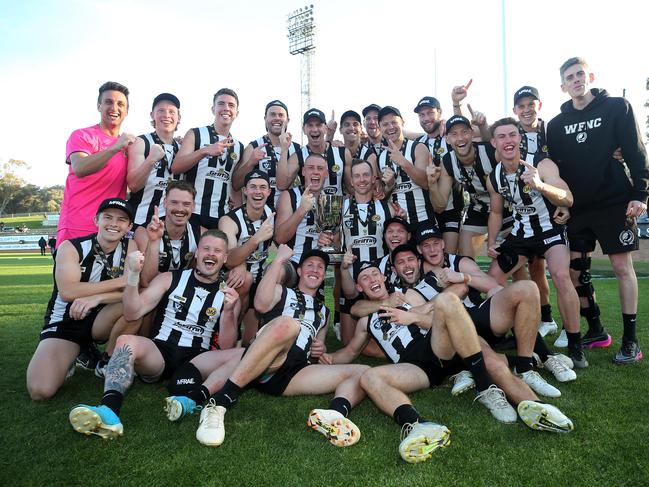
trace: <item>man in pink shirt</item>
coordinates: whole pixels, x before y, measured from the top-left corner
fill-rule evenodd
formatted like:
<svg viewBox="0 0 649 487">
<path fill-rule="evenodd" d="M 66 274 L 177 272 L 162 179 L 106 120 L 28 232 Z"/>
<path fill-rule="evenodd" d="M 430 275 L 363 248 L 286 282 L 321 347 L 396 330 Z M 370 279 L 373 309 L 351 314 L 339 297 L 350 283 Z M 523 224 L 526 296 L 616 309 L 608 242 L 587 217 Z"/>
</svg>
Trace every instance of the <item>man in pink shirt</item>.
<svg viewBox="0 0 649 487">
<path fill-rule="evenodd" d="M 135 141 L 135 136 L 127 133 L 120 134 L 120 127 L 128 112 L 128 99 L 129 91 L 124 85 L 114 82 L 106 82 L 99 88 L 98 109 L 101 115 L 100 123 L 91 127 L 79 129 L 73 132 L 67 142 L 66 151 L 66 163 L 70 165 L 67 177 L 57 234 L 57 246 L 65 240 L 86 235 L 95 232 L 93 221 L 95 210 L 102 201 L 110 197 L 126 198 L 126 181 L 127 163 L 125 149 Z"/>
</svg>

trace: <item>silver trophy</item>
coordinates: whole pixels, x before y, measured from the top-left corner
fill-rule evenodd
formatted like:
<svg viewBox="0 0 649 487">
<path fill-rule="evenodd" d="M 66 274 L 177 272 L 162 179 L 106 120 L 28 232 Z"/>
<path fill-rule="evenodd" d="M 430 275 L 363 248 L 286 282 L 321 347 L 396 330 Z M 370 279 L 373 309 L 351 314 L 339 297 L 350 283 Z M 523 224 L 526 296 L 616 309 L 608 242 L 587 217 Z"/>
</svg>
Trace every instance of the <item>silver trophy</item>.
<svg viewBox="0 0 649 487">
<path fill-rule="evenodd" d="M 339 233 L 342 220 L 343 195 L 320 194 L 317 201 L 316 222 L 317 228 L 319 232 L 325 232 L 333 234 Z M 334 245 L 319 248 L 329 255 L 331 263 L 342 263 L 344 253 Z"/>
</svg>

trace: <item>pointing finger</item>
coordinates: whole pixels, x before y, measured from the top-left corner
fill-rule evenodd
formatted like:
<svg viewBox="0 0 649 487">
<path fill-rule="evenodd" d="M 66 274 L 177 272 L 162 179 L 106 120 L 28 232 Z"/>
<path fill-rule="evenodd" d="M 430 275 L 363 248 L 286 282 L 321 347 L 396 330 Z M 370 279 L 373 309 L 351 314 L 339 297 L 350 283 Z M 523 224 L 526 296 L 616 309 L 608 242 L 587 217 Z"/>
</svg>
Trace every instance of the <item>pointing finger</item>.
<svg viewBox="0 0 649 487">
<path fill-rule="evenodd" d="M 470 113 L 473 118 L 475 117 L 475 114 L 470 104 L 467 104 L 467 107 Z"/>
<path fill-rule="evenodd" d="M 470 87 L 473 81 L 471 78 L 466 85 L 464 87 L 465 90 L 468 90 Z"/>
</svg>

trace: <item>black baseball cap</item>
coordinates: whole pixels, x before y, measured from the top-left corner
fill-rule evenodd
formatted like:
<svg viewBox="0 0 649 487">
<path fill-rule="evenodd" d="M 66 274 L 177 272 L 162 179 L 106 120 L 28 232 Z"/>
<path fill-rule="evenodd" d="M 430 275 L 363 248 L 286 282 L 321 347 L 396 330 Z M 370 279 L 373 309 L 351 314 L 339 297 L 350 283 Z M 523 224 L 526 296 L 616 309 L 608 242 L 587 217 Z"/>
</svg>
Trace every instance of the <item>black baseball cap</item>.
<svg viewBox="0 0 649 487">
<path fill-rule="evenodd" d="M 251 171 L 245 176 L 244 181 L 244 186 L 246 186 L 250 180 L 255 179 L 264 179 L 270 186 L 270 179 L 267 173 L 263 171 L 256 169 Z"/>
<path fill-rule="evenodd" d="M 299 268 L 303 264 L 305 260 L 313 256 L 321 258 L 324 262 L 327 267 L 330 261 L 329 255 L 320 249 L 314 248 L 302 253 L 298 265 Z"/>
<path fill-rule="evenodd" d="M 128 202 L 123 199 L 119 198 L 108 198 L 101 202 L 99 206 L 96 214 L 98 215 L 105 210 L 110 208 L 122 210 L 128 216 L 130 221 L 132 222 L 134 217 L 132 209 Z"/>
<path fill-rule="evenodd" d="M 371 104 L 362 109 L 362 114 L 365 118 L 370 111 L 375 111 L 380 112 L 381 108 L 379 105 L 375 104 Z"/>
<path fill-rule="evenodd" d="M 536 88 L 529 86 L 523 86 L 516 91 L 514 97 L 514 105 L 516 105 L 518 101 L 522 98 L 527 97 L 531 97 L 537 100 L 540 100 L 538 91 Z"/>
<path fill-rule="evenodd" d="M 168 101 L 172 103 L 176 108 L 180 109 L 180 102 L 178 98 L 174 95 L 170 93 L 161 93 L 154 98 L 152 105 L 152 111 L 158 103 L 162 101 Z"/>
<path fill-rule="evenodd" d="M 442 238 L 442 233 L 439 228 L 433 220 L 428 220 L 421 223 L 417 228 L 415 238 L 417 245 L 430 238 Z"/>
<path fill-rule="evenodd" d="M 471 128 L 471 123 L 466 117 L 459 115 L 455 115 L 453 116 L 447 120 L 446 125 L 446 133 L 448 133 L 451 129 L 453 127 L 460 124 L 463 124 Z"/>
<path fill-rule="evenodd" d="M 441 105 L 439 101 L 435 97 L 429 96 L 425 96 L 419 101 L 414 109 L 414 113 L 419 113 L 420 108 L 427 107 L 436 108 L 441 110 Z"/>
<path fill-rule="evenodd" d="M 415 256 L 419 257 L 420 254 L 415 246 L 409 243 L 405 243 L 398 246 L 391 252 L 391 258 L 392 262 L 394 262 L 398 254 L 404 252 L 412 252 Z"/>
<path fill-rule="evenodd" d="M 379 122 L 380 122 L 382 118 L 390 114 L 393 114 L 400 117 L 401 118 L 403 118 L 399 110 L 396 108 L 392 106 L 385 106 L 379 111 L 378 118 Z"/>
<path fill-rule="evenodd" d="M 320 110 L 315 108 L 311 108 L 304 113 L 303 120 L 303 126 L 307 123 L 310 118 L 314 118 L 314 117 L 321 121 L 321 122 L 326 124 L 326 118 L 324 113 Z"/>
<path fill-rule="evenodd" d="M 274 106 L 280 107 L 284 109 L 286 112 L 288 117 L 288 109 L 287 107 L 282 101 L 278 100 L 273 100 L 267 104 L 265 108 L 265 116 L 270 108 Z"/>
<path fill-rule="evenodd" d="M 355 119 L 360 123 L 362 122 L 361 116 L 356 112 L 353 110 L 346 110 L 342 115 L 340 120 L 340 124 L 342 127 L 343 122 L 346 118 L 351 117 Z"/>
<path fill-rule="evenodd" d="M 357 265 L 357 269 L 355 273 L 355 280 L 357 280 L 361 273 L 367 269 L 372 268 L 377 268 L 380 272 L 381 270 L 377 261 L 362 261 L 358 267 Z"/>
<path fill-rule="evenodd" d="M 410 224 L 405 220 L 403 218 L 397 217 L 392 217 L 385 221 L 383 228 L 383 233 L 384 237 L 389 226 L 393 223 L 397 223 L 401 225 L 405 228 L 407 232 L 411 232 Z"/>
</svg>

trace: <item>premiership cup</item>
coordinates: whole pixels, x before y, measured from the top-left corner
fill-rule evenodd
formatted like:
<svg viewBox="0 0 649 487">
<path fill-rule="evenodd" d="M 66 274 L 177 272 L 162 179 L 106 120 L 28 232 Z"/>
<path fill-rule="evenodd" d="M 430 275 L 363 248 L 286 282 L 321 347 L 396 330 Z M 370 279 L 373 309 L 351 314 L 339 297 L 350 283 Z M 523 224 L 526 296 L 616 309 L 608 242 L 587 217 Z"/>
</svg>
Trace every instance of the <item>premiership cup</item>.
<svg viewBox="0 0 649 487">
<path fill-rule="evenodd" d="M 342 217 L 343 195 L 320 194 L 317 201 L 316 220 L 316 224 L 319 232 L 326 232 L 334 234 L 339 233 L 341 227 Z M 341 263 L 343 258 L 344 252 L 332 245 L 319 248 L 330 256 L 330 263 Z"/>
</svg>

